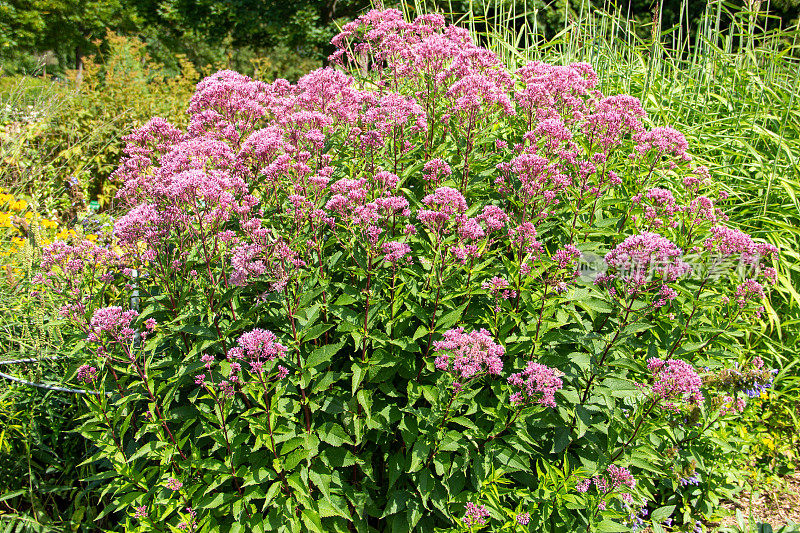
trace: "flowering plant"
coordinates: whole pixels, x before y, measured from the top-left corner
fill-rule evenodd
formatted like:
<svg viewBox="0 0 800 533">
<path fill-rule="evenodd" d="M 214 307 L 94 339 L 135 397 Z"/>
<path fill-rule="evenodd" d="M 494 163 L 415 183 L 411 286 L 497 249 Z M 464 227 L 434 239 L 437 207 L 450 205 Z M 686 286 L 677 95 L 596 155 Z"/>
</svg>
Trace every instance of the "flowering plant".
<svg viewBox="0 0 800 533">
<path fill-rule="evenodd" d="M 313 71 L 294 85 L 280 79 L 269 85 L 226 70 L 201 81 L 189 105 L 189 126 L 183 131 L 156 117 L 128 138 L 127 155 L 116 172 L 125 213 L 116 222 L 110 247 L 88 242 L 59 242 L 49 246 L 38 283 L 68 299 L 61 314 L 79 329 L 91 358 L 78 377 L 97 392 L 82 431 L 99 446 L 114 503 L 107 511 L 126 513 L 126 528 L 147 530 L 432 531 L 446 527 L 618 531 L 638 526 L 645 511 L 655 523 L 694 524 L 713 504 L 686 492 L 674 467 L 695 460 L 692 477 L 720 467 L 697 461 L 719 448 L 709 432 L 736 421 L 743 393 L 769 386 L 769 371 L 736 371 L 734 364 L 751 365 L 736 341 L 776 274 L 769 265 L 778 252 L 728 225 L 723 210 L 727 201 L 704 167 L 693 167 L 684 136 L 670 128 L 646 128 L 644 109 L 634 97 L 601 94 L 592 66 L 532 63 L 510 73 L 492 52 L 476 45 L 467 32 L 432 14 L 408 22 L 395 10 L 369 11 L 334 38 L 336 67 Z M 719 274 L 722 259 L 742 267 Z"/>
</svg>

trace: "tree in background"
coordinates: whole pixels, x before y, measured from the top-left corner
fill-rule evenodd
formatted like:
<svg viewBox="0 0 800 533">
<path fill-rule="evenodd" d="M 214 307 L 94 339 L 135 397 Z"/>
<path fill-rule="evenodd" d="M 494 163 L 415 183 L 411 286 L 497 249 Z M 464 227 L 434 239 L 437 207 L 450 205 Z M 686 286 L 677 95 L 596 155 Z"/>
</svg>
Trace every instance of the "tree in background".
<svg viewBox="0 0 800 533">
<path fill-rule="evenodd" d="M 109 30 L 125 34 L 136 34 L 141 26 L 141 20 L 133 5 L 123 0 L 9 0 L 0 3 L 0 49 L 5 69 L 7 61 L 12 64 L 24 54 L 34 54 L 50 51 L 55 53 L 63 67 L 74 67 L 78 72 L 82 69 L 84 55 L 96 51 L 95 41 L 103 39 Z"/>
<path fill-rule="evenodd" d="M 371 6 L 370 0 L 183 0 L 0 0 L 0 54 L 4 71 L 31 71 L 37 67 L 31 57 L 51 49 L 58 57 L 60 69 L 72 67 L 80 70 L 84 54 L 98 52 L 96 41 L 104 48 L 107 29 L 125 36 L 137 36 L 146 44 L 149 55 L 174 73 L 180 71 L 177 56 L 185 55 L 202 71 L 218 68 L 232 68 L 250 74 L 256 73 L 252 62 L 267 58 L 275 75 L 295 79 L 315 64 L 321 64 L 331 51 L 329 41 L 343 21 L 350 20 Z M 416 10 L 444 13 L 451 23 L 470 11 L 491 20 L 500 10 L 516 13 L 516 30 L 525 25 L 550 38 L 563 28 L 567 20 L 575 18 L 589 7 L 589 0 L 439 0 L 397 1 L 388 0 L 385 7 L 398 7 L 414 15 Z M 644 33 L 649 22 L 658 16 L 662 29 L 681 24 L 693 35 L 708 2 L 703 0 L 622 0 L 618 3 L 596 2 L 592 6 L 618 10 L 640 24 Z M 785 27 L 797 21 L 800 0 L 775 0 L 768 8 Z M 753 0 L 735 0 L 729 7 L 765 8 L 767 3 Z"/>
</svg>

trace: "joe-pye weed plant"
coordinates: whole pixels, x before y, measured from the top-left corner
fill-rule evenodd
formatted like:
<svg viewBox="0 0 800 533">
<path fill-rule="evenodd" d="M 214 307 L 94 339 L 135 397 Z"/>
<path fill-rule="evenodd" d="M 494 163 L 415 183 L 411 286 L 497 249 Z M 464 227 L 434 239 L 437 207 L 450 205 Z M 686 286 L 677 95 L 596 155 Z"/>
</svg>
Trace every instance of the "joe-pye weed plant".
<svg viewBox="0 0 800 533">
<path fill-rule="evenodd" d="M 118 197 L 127 207 L 108 243 L 58 242 L 48 247 L 37 283 L 67 299 L 60 313 L 84 334 L 74 346 L 92 354 L 76 378 L 98 391 L 81 431 L 101 450 L 93 459 L 109 466 L 100 474 L 128 531 L 407 531 L 411 530 L 622 531 L 641 527 L 647 515 L 655 530 L 694 530 L 715 505 L 733 443 L 720 438 L 746 407 L 746 399 L 770 385 L 773 373 L 737 343 L 775 277 L 776 248 L 755 242 L 724 215 L 730 201 L 704 166 L 694 166 L 683 134 L 669 127 L 647 128 L 645 111 L 636 97 L 601 94 L 589 63 L 556 66 L 534 61 L 512 72 L 464 31 L 431 14 L 407 22 L 397 10 L 372 11 L 347 25 L 335 39 L 334 67 L 314 71 L 293 85 L 281 79 L 269 85 L 226 70 L 203 80 L 191 100 L 186 131 L 156 117 L 128 138 Z"/>
</svg>

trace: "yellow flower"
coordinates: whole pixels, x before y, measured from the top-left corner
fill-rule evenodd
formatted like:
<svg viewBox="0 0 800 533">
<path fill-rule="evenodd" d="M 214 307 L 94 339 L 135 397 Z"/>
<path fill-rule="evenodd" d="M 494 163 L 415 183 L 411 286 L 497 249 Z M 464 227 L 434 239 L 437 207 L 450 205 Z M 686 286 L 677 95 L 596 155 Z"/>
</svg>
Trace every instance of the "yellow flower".
<svg viewBox="0 0 800 533">
<path fill-rule="evenodd" d="M 767 436 L 763 436 L 765 437 L 762 437 L 762 442 L 772 451 L 776 450 L 775 449 L 775 445 L 774 441 L 771 437 Z"/>
<path fill-rule="evenodd" d="M 87 239 L 92 242 L 96 242 L 98 238 L 98 236 L 94 234 L 91 234 L 86 236 Z"/>
<path fill-rule="evenodd" d="M 51 229 L 56 228 L 58 227 L 58 223 L 54 221 L 47 219 L 42 219 L 40 225 L 41 223 L 41 226 L 47 229 Z"/>
<path fill-rule="evenodd" d="M 27 202 L 24 200 L 19 200 L 12 202 L 9 206 L 11 210 L 16 211 L 20 211 L 24 210 L 27 206 Z"/>
</svg>

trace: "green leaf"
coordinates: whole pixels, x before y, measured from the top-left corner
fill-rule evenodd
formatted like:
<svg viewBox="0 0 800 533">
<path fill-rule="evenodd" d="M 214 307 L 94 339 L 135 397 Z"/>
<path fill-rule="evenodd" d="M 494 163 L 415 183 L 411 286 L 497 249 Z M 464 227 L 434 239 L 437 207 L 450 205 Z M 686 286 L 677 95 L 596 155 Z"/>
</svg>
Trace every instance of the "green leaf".
<svg viewBox="0 0 800 533">
<path fill-rule="evenodd" d="M 333 324 L 317 324 L 301 332 L 301 341 L 306 342 L 316 339 L 335 325 Z"/>
<path fill-rule="evenodd" d="M 344 345 L 344 341 L 339 343 L 326 345 L 316 349 L 307 357 L 305 364 L 305 368 L 312 368 L 323 364 L 329 362 L 332 358 Z"/>
<path fill-rule="evenodd" d="M 352 441 L 350 437 L 339 424 L 332 422 L 327 422 L 318 428 L 318 435 L 321 440 L 335 447 L 339 447 L 343 444 L 352 444 Z"/>
<path fill-rule="evenodd" d="M 464 303 L 464 304 L 442 316 L 436 323 L 436 330 L 444 330 L 448 329 L 458 322 L 462 315 L 468 303 Z"/>
<path fill-rule="evenodd" d="M 415 472 L 420 469 L 426 460 L 431 450 L 431 448 L 429 444 L 423 440 L 417 440 L 414 445 L 411 456 L 411 463 L 407 472 Z"/>
<path fill-rule="evenodd" d="M 323 527 L 321 519 L 318 513 L 310 509 L 304 509 L 302 512 L 302 516 L 303 522 L 308 529 L 319 533 L 323 533 Z"/>
<path fill-rule="evenodd" d="M 347 294 L 341 294 L 333 303 L 334 306 L 344 306 L 352 304 L 358 301 L 357 299 Z"/>
<path fill-rule="evenodd" d="M 670 506 L 663 506 L 656 509 L 652 512 L 651 517 L 652 522 L 659 523 L 663 523 L 667 518 L 671 517 L 676 507 L 674 504 Z"/>
<path fill-rule="evenodd" d="M 630 528 L 611 520 L 606 519 L 600 522 L 597 526 L 596 531 L 604 533 L 625 533 L 630 531 Z"/>
</svg>

